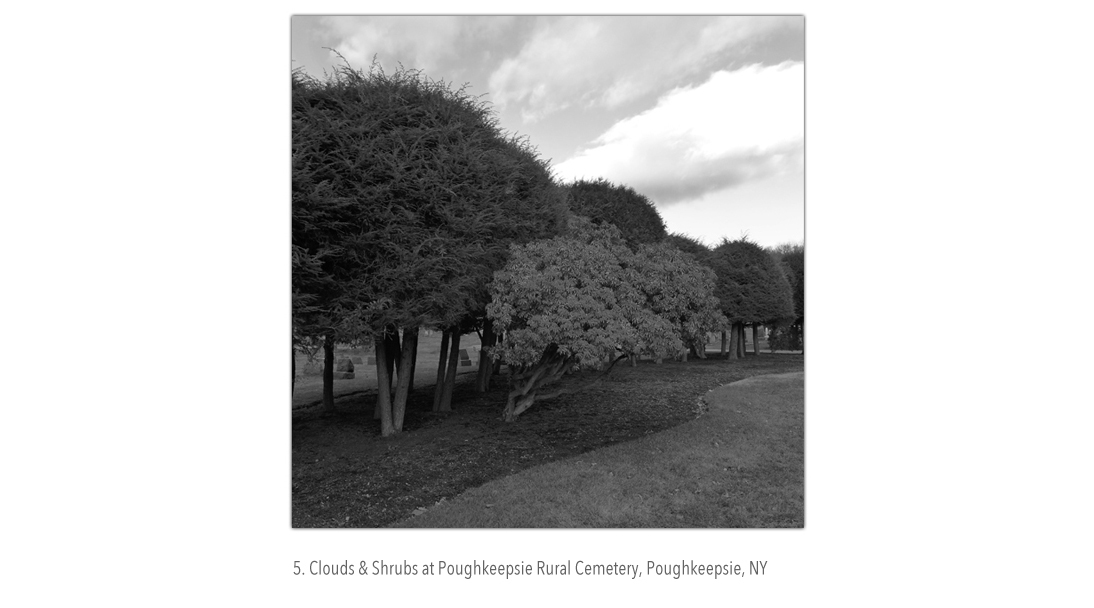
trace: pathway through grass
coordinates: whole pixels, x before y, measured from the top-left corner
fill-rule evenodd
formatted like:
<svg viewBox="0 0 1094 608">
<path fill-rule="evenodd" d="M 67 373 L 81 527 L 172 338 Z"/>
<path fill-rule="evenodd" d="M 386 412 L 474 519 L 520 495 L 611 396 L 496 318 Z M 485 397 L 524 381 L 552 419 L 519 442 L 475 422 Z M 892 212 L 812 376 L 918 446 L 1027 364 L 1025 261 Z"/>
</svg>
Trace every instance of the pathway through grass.
<svg viewBox="0 0 1094 608">
<path fill-rule="evenodd" d="M 699 418 L 657 434 L 537 467 L 484 484 L 396 525 L 411 527 L 655 527 L 804 527 L 804 372 L 749 378 L 711 391 L 706 398 L 711 410 Z"/>
</svg>

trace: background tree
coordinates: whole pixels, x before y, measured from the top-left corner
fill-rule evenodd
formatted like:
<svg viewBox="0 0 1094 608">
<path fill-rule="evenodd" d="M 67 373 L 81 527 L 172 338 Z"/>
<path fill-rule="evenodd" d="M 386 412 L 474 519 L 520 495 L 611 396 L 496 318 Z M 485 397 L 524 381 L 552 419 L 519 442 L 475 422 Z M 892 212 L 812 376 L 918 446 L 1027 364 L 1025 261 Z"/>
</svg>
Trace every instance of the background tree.
<svg viewBox="0 0 1094 608">
<path fill-rule="evenodd" d="M 734 241 L 725 240 L 712 251 L 711 262 L 717 276 L 715 293 L 721 304 L 722 311 L 731 324 L 729 358 L 737 358 L 744 355 L 744 326 L 771 323 L 791 318 L 794 313 L 791 287 L 782 270 L 772 257 L 759 246 L 745 239 Z"/>
<path fill-rule="evenodd" d="M 547 399 L 582 387 L 550 387 L 572 370 L 608 368 L 628 353 L 642 351 L 655 356 L 666 356 L 678 352 L 683 345 L 672 323 L 649 309 L 646 296 L 637 286 L 639 281 L 632 254 L 616 227 L 604 224 L 598 226 L 583 218 L 574 218 L 567 235 L 513 247 L 509 263 L 497 273 L 491 287 L 493 300 L 487 310 L 496 327 L 505 332 L 505 340 L 493 355 L 510 365 L 512 387 L 502 416 L 511 422 L 538 399 Z"/>
<path fill-rule="evenodd" d="M 386 376 L 392 334 L 401 329 L 404 336 L 413 335 L 419 326 L 453 329 L 478 310 L 485 310 L 484 285 L 493 271 L 504 263 L 508 244 L 557 233 L 565 212 L 546 165 L 524 139 L 503 133 L 487 103 L 409 69 L 387 74 L 375 65 L 366 73 L 344 66 L 322 81 L 298 71 L 293 73 L 293 201 L 314 201 L 337 210 L 336 217 L 322 225 L 338 251 L 339 271 L 334 274 L 341 302 L 357 302 L 338 323 L 374 340 L 379 376 Z M 392 402 L 387 381 L 378 383 L 382 435 L 400 430 L 409 383 L 399 382 Z"/>
<path fill-rule="evenodd" d="M 793 290 L 794 311 L 793 320 L 789 325 L 778 327 L 776 338 L 780 347 L 792 350 L 804 350 L 805 296 L 805 276 L 804 245 L 793 243 L 776 246 L 771 251 L 771 255 L 779 262 Z"/>
<path fill-rule="evenodd" d="M 586 217 L 598 224 L 605 223 L 616 226 L 629 246 L 633 249 L 640 244 L 658 242 L 666 238 L 667 234 L 664 223 L 654 204 L 646 197 L 627 186 L 614 184 L 602 178 L 591 181 L 579 179 L 568 186 L 568 201 L 571 212 L 576 215 Z"/>
<path fill-rule="evenodd" d="M 711 258 L 712 249 L 697 239 L 681 233 L 671 233 L 666 239 L 670 244 L 694 257 L 696 261 L 713 270 Z M 721 353 L 724 357 L 727 353 L 727 327 L 720 328 L 721 336 Z M 698 346 L 695 350 L 695 355 L 701 358 L 705 358 L 706 337 L 704 337 L 703 344 Z"/>
<path fill-rule="evenodd" d="M 674 327 L 683 345 L 699 356 L 704 356 L 707 333 L 725 327 L 726 320 L 720 309 L 720 302 L 714 294 L 716 279 L 714 271 L 668 242 L 653 244 L 641 245 L 634 257 L 633 265 L 640 290 L 645 294 L 647 306 L 656 314 L 666 319 Z"/>
<path fill-rule="evenodd" d="M 711 248 L 707 246 L 699 240 L 682 233 L 672 233 L 667 236 L 665 241 L 676 248 L 692 256 L 696 261 L 705 266 L 710 267 L 709 260 L 711 253 Z"/>
</svg>

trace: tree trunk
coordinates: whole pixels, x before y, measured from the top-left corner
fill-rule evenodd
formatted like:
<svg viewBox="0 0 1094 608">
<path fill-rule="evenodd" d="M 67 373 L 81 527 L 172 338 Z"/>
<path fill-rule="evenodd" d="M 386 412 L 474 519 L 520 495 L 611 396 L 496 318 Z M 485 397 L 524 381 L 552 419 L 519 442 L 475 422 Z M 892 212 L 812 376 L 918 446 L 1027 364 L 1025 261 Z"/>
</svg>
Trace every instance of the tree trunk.
<svg viewBox="0 0 1094 608">
<path fill-rule="evenodd" d="M 332 413 L 335 411 L 333 382 L 334 378 L 334 341 L 332 336 L 329 335 L 324 337 L 324 356 L 323 379 L 323 408 L 325 412 Z"/>
<path fill-rule="evenodd" d="M 407 394 L 409 395 L 413 394 L 414 386 L 414 379 L 416 368 L 419 332 L 419 328 L 414 328 L 414 345 L 411 349 L 411 356 L 408 374 L 409 377 Z M 406 348 L 405 342 L 403 347 Z"/>
<path fill-rule="evenodd" d="M 724 329 L 721 333 L 721 356 L 726 357 L 728 352 L 727 349 L 727 333 Z"/>
<path fill-rule="evenodd" d="M 443 389 L 445 382 L 445 369 L 448 355 L 449 335 L 449 330 L 442 330 L 442 342 L 441 342 L 436 384 L 432 411 L 439 411 Z"/>
<path fill-rule="evenodd" d="M 738 349 L 738 358 L 744 359 L 746 355 L 746 340 L 745 327 L 743 323 L 738 325 L 737 331 L 739 335 L 737 343 Z"/>
<path fill-rule="evenodd" d="M 606 377 L 620 360 L 627 358 L 626 354 L 618 356 L 605 369 L 589 382 L 579 387 L 558 388 L 545 394 L 540 392 L 542 388 L 561 379 L 573 368 L 575 362 L 573 358 L 559 356 L 555 353 L 545 355 L 535 367 L 510 376 L 512 389 L 502 416 L 504 421 L 512 422 L 538 400 L 550 399 L 565 393 L 582 392 Z"/>
<path fill-rule="evenodd" d="M 694 358 L 705 359 L 706 344 L 707 342 L 708 336 L 704 335 L 702 342 L 695 340 L 692 344 L 691 349 L 691 353 Z"/>
<path fill-rule="evenodd" d="M 295 389 L 295 344 L 292 347 L 292 358 L 291 371 L 292 375 L 291 388 L 291 395 L 294 395 Z"/>
<path fill-rule="evenodd" d="M 753 350 L 755 355 L 760 355 L 759 327 L 757 323 L 752 326 L 752 336 L 754 349 Z"/>
<path fill-rule="evenodd" d="M 530 369 L 525 368 L 513 377 L 513 390 L 510 391 L 505 409 L 502 416 L 504 421 L 512 422 L 535 402 L 539 390 L 544 386 L 560 379 L 573 366 L 573 361 L 557 354 L 553 347 L 545 352 L 538 363 Z M 563 391 L 559 390 L 551 396 L 556 396 Z"/>
<path fill-rule="evenodd" d="M 388 358 L 387 367 L 389 378 L 395 379 L 392 372 L 402 374 L 401 361 L 402 354 L 400 340 L 397 326 L 392 325 L 388 327 L 385 337 L 385 348 Z"/>
<path fill-rule="evenodd" d="M 492 377 L 500 374 L 502 363 L 500 358 L 493 361 Z M 504 335 L 499 330 L 496 334 L 495 346 L 500 346 L 502 344 Z"/>
<path fill-rule="evenodd" d="M 378 336 L 374 338 L 375 348 L 375 354 L 377 373 L 377 407 L 380 411 L 381 429 L 381 436 L 386 437 L 397 432 L 393 426 L 390 389 L 391 378 L 388 372 L 388 364 L 389 354 L 385 351 L 388 341 L 385 336 Z"/>
<path fill-rule="evenodd" d="M 451 403 L 454 386 L 458 370 L 459 360 L 459 345 L 461 336 L 458 329 L 453 329 L 450 344 L 450 350 L 445 380 L 439 409 L 436 411 L 446 412 L 451 411 Z"/>
<path fill-rule="evenodd" d="M 729 332 L 729 346 L 725 356 L 729 359 L 738 359 L 738 351 L 737 342 L 739 338 L 739 334 L 737 330 L 737 324 L 735 323 L 731 325 Z M 723 344 L 725 344 L 725 338 L 723 338 Z"/>
<path fill-rule="evenodd" d="M 490 381 L 493 369 L 493 363 L 490 358 L 489 352 L 496 342 L 491 320 L 485 319 L 483 326 L 483 333 L 481 343 L 480 356 L 476 380 L 476 391 L 480 393 L 488 392 L 490 386 Z"/>
<path fill-rule="evenodd" d="M 396 389 L 395 385 L 395 381 L 397 366 L 401 366 L 401 350 L 397 327 L 393 326 L 388 326 L 383 337 L 385 348 L 386 359 L 384 364 L 387 371 L 388 381 L 388 389 L 389 395 L 394 394 Z M 382 416 L 381 406 L 379 401 L 377 401 L 373 416 L 375 420 L 380 420 Z"/>
<path fill-rule="evenodd" d="M 400 371 L 392 411 L 393 425 L 395 433 L 401 431 L 405 414 L 407 399 L 409 392 L 411 377 L 410 371 L 412 364 L 413 353 L 416 349 L 418 337 L 418 327 L 404 329 L 402 344 L 402 355 L 399 367 Z"/>
</svg>

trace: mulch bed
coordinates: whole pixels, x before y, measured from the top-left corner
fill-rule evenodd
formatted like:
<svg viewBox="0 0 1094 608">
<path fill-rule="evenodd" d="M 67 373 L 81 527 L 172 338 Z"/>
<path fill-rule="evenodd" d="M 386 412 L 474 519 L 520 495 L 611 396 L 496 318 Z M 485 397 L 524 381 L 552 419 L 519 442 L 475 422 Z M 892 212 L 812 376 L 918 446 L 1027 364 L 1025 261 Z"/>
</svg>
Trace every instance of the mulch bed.
<svg viewBox="0 0 1094 608">
<path fill-rule="evenodd" d="M 325 415 L 317 408 L 298 409 L 292 412 L 292 527 L 381 527 L 403 519 L 420 507 L 429 506 L 486 482 L 527 468 L 661 431 L 695 418 L 701 413 L 700 397 L 711 388 L 752 376 L 803 370 L 803 355 L 763 354 L 736 361 L 713 359 L 655 364 L 643 361 L 638 367 L 618 366 L 603 380 L 586 391 L 536 403 L 513 424 L 500 419 L 507 392 L 505 375 L 495 379 L 495 388 L 484 394 L 474 393 L 471 374 L 461 377 L 453 398 L 453 413 L 432 413 L 432 389 L 417 389 L 409 400 L 403 432 L 391 438 L 379 437 L 379 422 L 372 419 L 375 391 L 343 397 L 336 401 L 337 414 Z"/>
</svg>

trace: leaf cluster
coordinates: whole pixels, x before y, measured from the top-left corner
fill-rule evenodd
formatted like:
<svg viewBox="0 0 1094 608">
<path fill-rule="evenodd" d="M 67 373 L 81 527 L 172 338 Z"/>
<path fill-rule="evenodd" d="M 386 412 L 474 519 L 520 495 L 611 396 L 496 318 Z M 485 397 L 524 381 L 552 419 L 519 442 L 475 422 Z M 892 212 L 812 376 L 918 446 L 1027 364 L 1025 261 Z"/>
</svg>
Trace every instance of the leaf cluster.
<svg viewBox="0 0 1094 608">
<path fill-rule="evenodd" d="M 487 312 L 507 338 L 493 354 L 512 366 L 533 366 L 548 352 L 572 359 L 579 366 L 597 368 L 619 353 L 646 352 L 660 357 L 675 354 L 683 346 L 671 320 L 657 314 L 649 307 L 647 294 L 642 291 L 633 252 L 628 248 L 618 228 L 607 224 L 597 224 L 585 218 L 573 218 L 565 235 L 513 247 L 508 264 L 496 274 L 491 286 L 492 301 Z"/>
<path fill-rule="evenodd" d="M 719 299 L 715 296 L 716 275 L 713 270 L 703 265 L 692 255 L 681 250 L 672 244 L 667 242 L 640 246 L 634 257 L 634 267 L 639 286 L 646 297 L 647 306 L 656 314 L 666 319 L 675 327 L 678 336 L 684 344 L 704 343 L 707 332 L 723 328 L 727 322 L 721 311 Z"/>
</svg>

